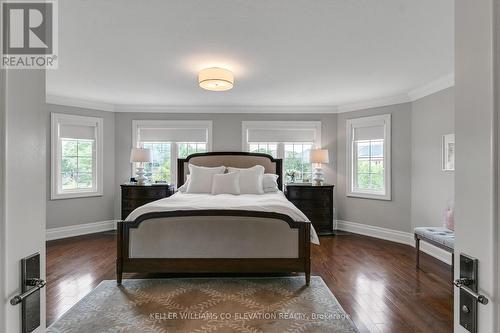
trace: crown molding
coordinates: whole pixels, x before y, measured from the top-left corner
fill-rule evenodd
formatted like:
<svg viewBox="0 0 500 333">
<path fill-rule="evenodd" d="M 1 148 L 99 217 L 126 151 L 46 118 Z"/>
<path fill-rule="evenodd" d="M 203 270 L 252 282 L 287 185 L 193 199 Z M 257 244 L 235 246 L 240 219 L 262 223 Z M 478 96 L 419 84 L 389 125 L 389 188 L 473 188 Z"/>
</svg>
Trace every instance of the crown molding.
<svg viewBox="0 0 500 333">
<path fill-rule="evenodd" d="M 425 97 L 454 86 L 455 84 L 455 77 L 453 72 L 429 83 L 411 90 L 407 93 L 403 93 L 398 95 L 370 100 L 337 106 L 338 112 L 339 113 L 361 110 L 371 108 L 387 106 L 404 103 L 413 102 Z"/>
<path fill-rule="evenodd" d="M 102 102 L 95 101 L 62 96 L 54 95 L 46 95 L 46 103 L 51 104 L 67 106 L 105 111 L 113 112 L 115 108 L 113 104 Z"/>
<path fill-rule="evenodd" d="M 335 106 L 264 106 L 266 105 L 258 106 L 224 105 L 225 106 L 178 106 L 146 105 L 117 105 L 113 108 L 115 112 L 141 112 L 164 113 L 244 113 L 248 113 L 269 114 L 273 113 L 278 114 L 301 114 L 305 113 L 310 114 L 329 114 L 339 112 Z"/>
<path fill-rule="evenodd" d="M 435 80 L 425 85 L 416 88 L 409 91 L 408 94 L 410 100 L 415 101 L 425 97 L 446 89 L 455 86 L 455 77 L 454 73 L 449 73 L 451 74 L 446 75 Z"/>
<path fill-rule="evenodd" d="M 371 108 L 387 106 L 411 102 L 411 101 L 406 93 L 393 96 L 375 99 L 359 102 L 347 104 L 342 105 L 338 106 L 338 113 L 342 113 L 347 112 L 362 110 Z"/>
<path fill-rule="evenodd" d="M 256 105 L 252 106 L 234 105 L 212 106 L 191 106 L 151 105 L 116 104 L 52 95 L 47 95 L 46 100 L 47 104 L 53 104 L 91 109 L 114 112 L 138 112 L 161 113 L 213 113 L 218 114 L 230 113 L 283 114 L 332 114 L 348 112 L 412 102 L 454 86 L 455 82 L 455 78 L 453 72 L 427 84 L 397 95 L 335 106 L 314 106 Z"/>
</svg>

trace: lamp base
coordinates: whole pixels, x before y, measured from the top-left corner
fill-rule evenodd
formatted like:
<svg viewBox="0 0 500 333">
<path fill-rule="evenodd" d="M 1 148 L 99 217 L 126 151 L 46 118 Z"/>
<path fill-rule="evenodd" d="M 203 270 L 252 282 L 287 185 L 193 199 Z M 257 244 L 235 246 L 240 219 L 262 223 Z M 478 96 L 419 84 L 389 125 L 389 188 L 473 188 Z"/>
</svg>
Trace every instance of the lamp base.
<svg viewBox="0 0 500 333">
<path fill-rule="evenodd" d="M 314 173 L 313 172 L 312 184 L 315 186 L 319 186 L 323 185 L 324 181 L 324 175 L 321 167 L 316 167 Z"/>
<path fill-rule="evenodd" d="M 143 185 L 146 183 L 147 179 L 144 175 L 146 174 L 143 167 L 137 167 L 136 176 L 137 174 L 136 180 L 138 185 Z"/>
</svg>

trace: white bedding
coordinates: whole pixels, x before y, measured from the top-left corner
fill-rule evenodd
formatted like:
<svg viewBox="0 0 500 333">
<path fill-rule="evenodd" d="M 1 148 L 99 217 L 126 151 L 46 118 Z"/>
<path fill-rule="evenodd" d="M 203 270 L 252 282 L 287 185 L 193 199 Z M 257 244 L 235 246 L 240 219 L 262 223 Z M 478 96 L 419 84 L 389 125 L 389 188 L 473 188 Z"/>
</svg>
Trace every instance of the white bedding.
<svg viewBox="0 0 500 333">
<path fill-rule="evenodd" d="M 273 193 L 268 193 L 257 195 L 252 194 L 236 195 L 223 194 L 219 195 L 183 193 L 178 192 L 169 197 L 152 202 L 137 208 L 127 217 L 125 221 L 132 221 L 141 215 L 152 212 L 183 210 L 225 209 L 258 211 L 267 212 L 274 212 L 287 215 L 295 221 L 310 223 L 308 218 L 296 207 L 289 201 L 286 198 L 282 192 L 278 191 Z M 312 225 L 311 226 L 311 242 L 314 244 L 319 244 L 319 239 Z"/>
</svg>

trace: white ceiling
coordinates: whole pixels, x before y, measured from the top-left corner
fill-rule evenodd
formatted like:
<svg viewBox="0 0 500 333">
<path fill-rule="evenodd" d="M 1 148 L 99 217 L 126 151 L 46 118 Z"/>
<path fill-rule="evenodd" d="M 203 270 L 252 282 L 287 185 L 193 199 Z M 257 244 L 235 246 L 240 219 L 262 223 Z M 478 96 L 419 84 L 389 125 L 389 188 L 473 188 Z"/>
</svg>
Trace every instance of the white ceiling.
<svg viewBox="0 0 500 333">
<path fill-rule="evenodd" d="M 401 95 L 452 74 L 454 69 L 454 0 L 446 0 L 189 0 L 167 1 L 109 0 L 105 1 L 59 0 L 59 69 L 47 71 L 47 95 L 116 105 L 215 106 L 336 106 Z M 231 69 L 236 77 L 234 89 L 224 92 L 206 92 L 197 86 L 197 71 L 207 66 L 219 66 Z"/>
</svg>

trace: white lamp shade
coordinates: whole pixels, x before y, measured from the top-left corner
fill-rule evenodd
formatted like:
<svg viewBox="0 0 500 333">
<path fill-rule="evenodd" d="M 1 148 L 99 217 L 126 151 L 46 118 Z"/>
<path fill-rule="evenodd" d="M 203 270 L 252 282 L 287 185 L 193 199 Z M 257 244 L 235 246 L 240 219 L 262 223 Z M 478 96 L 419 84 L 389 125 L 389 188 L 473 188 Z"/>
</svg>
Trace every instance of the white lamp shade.
<svg viewBox="0 0 500 333">
<path fill-rule="evenodd" d="M 136 162 L 151 162 L 152 160 L 152 154 L 150 149 L 136 148 L 132 148 L 130 156 L 130 161 L 131 163 Z"/>
<path fill-rule="evenodd" d="M 233 73 L 229 70 L 223 68 L 214 67 L 202 69 L 199 73 L 198 78 L 199 86 L 204 89 L 212 91 L 223 91 L 228 90 L 232 88 L 234 84 L 234 77 Z"/>
<path fill-rule="evenodd" d="M 313 163 L 329 163 L 329 155 L 328 150 L 324 149 L 312 149 L 310 153 L 310 162 Z"/>
</svg>

